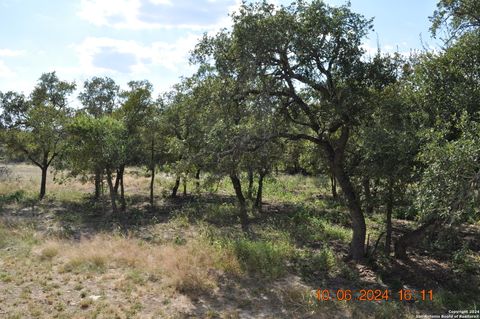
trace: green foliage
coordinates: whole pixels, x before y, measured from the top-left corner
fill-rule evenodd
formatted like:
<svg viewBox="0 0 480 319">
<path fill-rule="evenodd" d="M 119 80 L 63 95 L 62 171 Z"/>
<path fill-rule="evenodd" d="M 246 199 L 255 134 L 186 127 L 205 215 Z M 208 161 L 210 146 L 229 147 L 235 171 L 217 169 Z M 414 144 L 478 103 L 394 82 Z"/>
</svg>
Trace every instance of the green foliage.
<svg viewBox="0 0 480 319">
<path fill-rule="evenodd" d="M 337 240 L 347 242 L 351 240 L 352 230 L 332 223 L 325 218 L 321 213 L 317 213 L 306 207 L 298 210 L 282 224 L 287 228 L 298 241 L 306 243 L 317 243 L 322 241 Z M 337 216 L 340 212 L 336 212 Z"/>
<path fill-rule="evenodd" d="M 336 266 L 336 258 L 333 252 L 330 248 L 326 247 L 324 247 L 319 253 L 314 255 L 311 260 L 312 265 L 312 269 L 316 271 L 322 271 L 327 272 L 332 269 Z"/>
<path fill-rule="evenodd" d="M 79 94 L 79 99 L 82 103 L 87 113 L 95 117 L 99 117 L 105 114 L 112 114 L 117 106 L 119 91 L 119 86 L 115 84 L 114 80 L 107 77 L 103 78 L 97 77 L 93 77 L 93 78 L 84 82 L 84 91 Z"/>
<path fill-rule="evenodd" d="M 126 138 L 127 132 L 123 123 L 109 116 L 104 116 L 97 118 L 87 115 L 79 114 L 69 123 L 68 128 L 69 135 L 68 156 L 70 163 L 70 167 L 77 172 L 89 172 L 96 169 L 108 169 L 112 170 L 117 168 L 125 162 L 127 149 L 126 148 Z"/>
<path fill-rule="evenodd" d="M 478 29 L 480 26 L 480 7 L 476 0 L 440 0 L 437 5 L 437 9 L 430 19 L 432 23 L 431 32 L 435 37 L 442 27 L 446 28 L 449 38 L 446 40 L 450 40 L 463 33 Z"/>
<path fill-rule="evenodd" d="M 19 153 L 25 156 L 34 164 L 42 169 L 42 181 L 40 191 L 40 199 L 45 195 L 46 171 L 54 159 L 62 153 L 64 146 L 65 132 L 64 128 L 69 114 L 67 103 L 68 96 L 75 90 L 75 84 L 62 81 L 53 72 L 43 74 L 33 91 L 30 98 L 26 99 L 23 95 L 11 92 L 0 94 L 0 108 L 2 112 L 0 118 L 1 126 L 5 128 L 0 137 L 2 141 L 12 153 Z"/>
<path fill-rule="evenodd" d="M 231 242 L 233 249 L 243 268 L 248 272 L 267 279 L 275 279 L 282 275 L 286 272 L 286 263 L 292 256 L 293 250 L 291 244 L 285 241 L 277 241 L 273 242 L 267 241 L 258 241 L 247 239 L 242 239 Z"/>
<path fill-rule="evenodd" d="M 421 213 L 425 216 L 433 214 L 453 222 L 478 219 L 477 209 L 479 175 L 480 168 L 477 163 L 480 153 L 480 146 L 479 123 L 473 121 L 465 113 L 455 127 L 460 135 L 454 140 L 445 139 L 448 130 L 444 129 L 432 130 L 426 133 L 429 142 L 425 146 L 420 158 L 427 166 L 420 184 L 416 203 Z"/>
</svg>

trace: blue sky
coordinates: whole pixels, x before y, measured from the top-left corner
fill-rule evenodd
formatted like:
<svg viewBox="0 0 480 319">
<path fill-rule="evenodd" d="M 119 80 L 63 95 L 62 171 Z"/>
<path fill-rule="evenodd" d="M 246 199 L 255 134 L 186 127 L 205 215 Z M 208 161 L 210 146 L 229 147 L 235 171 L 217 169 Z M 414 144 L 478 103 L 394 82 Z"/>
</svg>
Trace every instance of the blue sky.
<svg viewBox="0 0 480 319">
<path fill-rule="evenodd" d="M 45 1 L 30 0 L 0 0 L 0 91 L 16 90 L 28 94 L 42 73 L 56 70 L 60 79 L 75 81 L 80 88 L 84 80 L 94 76 L 110 76 L 123 86 L 130 80 L 148 80 L 152 82 L 157 94 L 168 89 L 182 77 L 190 75 L 195 69 L 188 64 L 188 54 L 204 31 L 211 33 L 229 25 L 228 13 L 239 6 L 240 1 L 236 0 L 52 0 Z M 398 51 L 403 53 L 422 48 L 421 37 L 425 45 L 433 46 L 435 42 L 430 38 L 428 17 L 435 9 L 436 0 L 351 0 L 353 10 L 374 19 L 375 30 L 363 44 L 368 51 L 374 52 L 377 47 L 377 39 L 383 51 Z M 337 5 L 344 4 L 345 0 L 326 0 L 328 4 Z M 289 0 L 276 0 L 277 3 L 289 3 Z"/>
</svg>

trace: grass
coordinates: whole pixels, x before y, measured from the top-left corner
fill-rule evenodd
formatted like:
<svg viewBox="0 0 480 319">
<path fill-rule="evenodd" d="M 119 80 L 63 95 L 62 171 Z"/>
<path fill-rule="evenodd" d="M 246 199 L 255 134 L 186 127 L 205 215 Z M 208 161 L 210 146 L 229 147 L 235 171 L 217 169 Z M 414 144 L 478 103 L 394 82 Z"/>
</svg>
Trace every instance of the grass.
<svg viewBox="0 0 480 319">
<path fill-rule="evenodd" d="M 42 261 L 58 259 L 60 268 L 63 272 L 104 274 L 110 269 L 119 269 L 126 271 L 128 281 L 133 281 L 136 285 L 142 282 L 147 278 L 154 281 L 158 278 L 164 278 L 164 284 L 180 292 L 196 293 L 201 291 L 205 292 L 215 287 L 216 283 L 215 274 L 210 270 L 217 269 L 232 272 L 239 268 L 235 256 L 226 252 L 220 252 L 202 240 L 196 241 L 189 241 L 183 245 L 170 244 L 160 245 L 150 244 L 134 238 L 124 237 L 104 234 L 78 243 L 71 243 L 60 241 L 49 241 L 39 247 L 39 257 Z"/>
<path fill-rule="evenodd" d="M 390 289 L 398 288 L 393 280 L 375 268 L 392 269 L 392 261 L 385 257 L 380 264 L 356 266 L 344 260 L 352 234 L 349 225 L 349 217 L 341 203 L 328 198 L 328 183 L 318 178 L 281 175 L 265 179 L 263 214 L 249 210 L 251 234 L 245 235 L 239 226 L 238 213 L 229 179 L 201 180 L 209 188 L 198 194 L 194 193 L 194 183 L 188 182 L 189 196 L 173 200 L 166 198 L 174 181 L 172 176 L 160 173 L 156 183 L 157 210 L 150 210 L 147 205 L 149 178 L 142 169 L 128 169 L 125 181 L 129 209 L 125 215 L 104 219 L 105 203 L 92 203 L 88 197 L 93 185 L 70 179 L 62 184 L 54 184 L 51 173 L 47 186 L 47 199 L 41 202 L 36 201 L 39 172 L 34 168 L 24 164 L 13 166 L 11 179 L 0 183 L 0 289 L 5 292 L 0 296 L 2 317 L 63 318 L 176 318 L 192 317 L 211 318 L 244 318 L 248 317 L 295 318 L 312 317 L 331 314 L 344 318 L 413 318 L 415 313 L 437 313 L 446 309 L 472 308 L 476 299 L 456 288 L 462 279 L 464 290 L 475 285 L 474 274 L 479 274 L 480 256 L 471 246 L 463 245 L 462 238 L 441 237 L 433 243 L 425 243 L 424 248 L 431 249 L 449 244 L 454 252 L 445 260 L 456 277 L 456 284 L 422 288 L 436 289 L 434 302 L 410 305 L 394 301 L 386 303 L 322 303 L 315 299 L 316 288 L 347 289 L 378 287 L 383 278 Z M 371 238 L 375 239 L 382 229 L 383 216 L 379 215 L 367 219 Z M 408 282 L 408 267 L 398 282 L 399 287 Z M 246 189 L 245 175 L 241 181 Z"/>
<path fill-rule="evenodd" d="M 285 241 L 279 241 L 275 242 L 267 241 L 256 241 L 248 239 L 239 239 L 229 243 L 233 249 L 243 269 L 249 273 L 263 278 L 272 279 L 278 278 L 286 273 L 286 263 L 293 256 L 294 249 L 290 243 Z"/>
</svg>

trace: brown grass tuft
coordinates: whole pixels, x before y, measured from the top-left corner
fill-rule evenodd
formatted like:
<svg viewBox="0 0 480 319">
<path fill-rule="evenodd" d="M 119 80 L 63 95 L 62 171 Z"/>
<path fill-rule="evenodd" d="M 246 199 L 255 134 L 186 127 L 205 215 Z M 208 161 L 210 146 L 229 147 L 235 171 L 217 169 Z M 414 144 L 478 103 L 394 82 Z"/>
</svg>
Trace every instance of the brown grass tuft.
<svg viewBox="0 0 480 319">
<path fill-rule="evenodd" d="M 155 245 L 146 243 L 138 239 L 107 235 L 99 235 L 93 238 L 76 243 L 55 242 L 51 241 L 43 245 L 40 249 L 40 259 L 51 259 L 58 255 L 62 263 L 63 270 L 67 272 L 79 272 L 86 271 L 103 272 L 110 268 L 127 268 L 145 273 L 147 278 L 159 279 L 166 285 L 175 289 L 180 292 L 205 292 L 215 288 L 218 277 L 222 272 L 236 272 L 240 268 L 236 259 L 232 253 L 222 252 L 202 240 L 190 241 L 183 245 L 168 244 L 164 245 Z"/>
<path fill-rule="evenodd" d="M 54 241 L 49 241 L 44 244 L 43 244 L 41 248 L 38 252 L 38 254 L 41 260 L 50 260 L 54 258 L 54 257 L 58 255 L 60 246 L 58 242 Z"/>
</svg>

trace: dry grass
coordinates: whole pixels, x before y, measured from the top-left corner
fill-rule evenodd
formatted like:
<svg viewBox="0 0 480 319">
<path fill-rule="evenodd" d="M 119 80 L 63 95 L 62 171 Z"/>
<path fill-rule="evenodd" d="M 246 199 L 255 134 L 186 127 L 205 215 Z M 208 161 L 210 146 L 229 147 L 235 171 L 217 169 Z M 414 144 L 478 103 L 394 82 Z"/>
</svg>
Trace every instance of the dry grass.
<svg viewBox="0 0 480 319">
<path fill-rule="evenodd" d="M 47 198 L 54 198 L 58 200 L 77 201 L 81 200 L 85 195 L 93 193 L 93 182 L 82 180 L 79 178 L 66 178 L 63 172 L 48 170 L 46 190 L 47 188 Z M 22 190 L 29 198 L 37 198 L 39 190 L 41 173 L 39 168 L 33 165 L 23 164 L 11 164 L 5 165 L 13 172 L 6 181 L 0 182 L 0 195 L 10 194 L 14 190 Z M 125 193 L 129 195 L 133 194 L 143 196 L 148 196 L 150 179 L 146 171 L 141 168 L 127 168 L 124 177 Z M 166 191 L 170 189 L 174 182 L 173 176 L 163 173 L 158 173 L 156 178 L 155 193 L 160 194 L 162 190 Z"/>
<path fill-rule="evenodd" d="M 62 265 L 61 269 L 65 272 L 104 272 L 109 269 L 116 268 L 130 268 L 141 272 L 154 281 L 160 277 L 165 285 L 183 293 L 190 292 L 207 292 L 215 288 L 218 275 L 224 272 L 237 272 L 240 268 L 235 256 L 231 253 L 224 251 L 220 251 L 202 240 L 194 241 L 189 241 L 184 245 L 167 244 L 163 245 L 155 245 L 146 243 L 138 239 L 111 235 L 98 235 L 93 238 L 79 243 L 72 243 L 61 241 L 50 241 L 41 246 L 38 250 L 37 255 L 44 260 L 58 257 L 61 261 Z"/>
<path fill-rule="evenodd" d="M 33 165 L 25 164 L 11 164 L 6 166 L 12 170 L 12 175 L 6 183 L 0 183 L 0 194 L 8 194 L 12 192 L 12 190 L 22 190 L 30 197 L 37 198 L 40 187 L 40 182 L 41 172 L 39 168 Z M 66 180 L 58 173 L 55 179 L 55 172 L 49 169 L 47 177 L 47 183 L 46 187 L 47 191 L 47 196 L 62 200 L 80 200 L 85 193 L 93 192 L 91 183 L 85 183 L 78 179 L 73 179 L 71 178 Z"/>
</svg>

